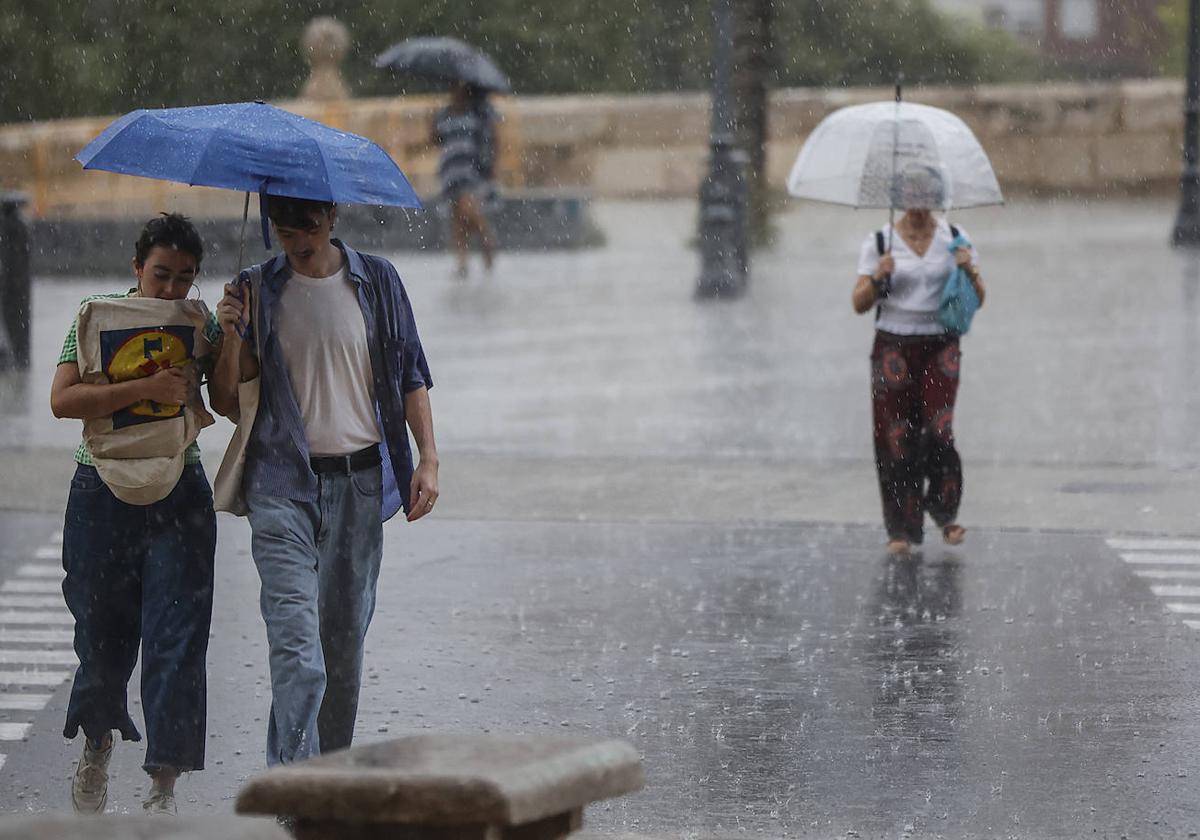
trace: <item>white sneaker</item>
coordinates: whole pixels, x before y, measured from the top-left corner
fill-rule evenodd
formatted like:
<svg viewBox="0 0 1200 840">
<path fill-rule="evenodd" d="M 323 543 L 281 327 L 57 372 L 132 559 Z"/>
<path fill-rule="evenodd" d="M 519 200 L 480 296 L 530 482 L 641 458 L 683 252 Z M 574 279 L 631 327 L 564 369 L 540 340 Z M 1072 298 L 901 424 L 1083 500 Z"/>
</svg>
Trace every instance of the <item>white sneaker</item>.
<svg viewBox="0 0 1200 840">
<path fill-rule="evenodd" d="M 152 791 L 148 798 L 143 803 L 143 813 L 150 816 L 177 816 L 176 800 L 174 794 L 161 791 Z"/>
<path fill-rule="evenodd" d="M 98 750 L 92 749 L 88 738 L 84 737 L 84 748 L 72 781 L 72 800 L 75 811 L 82 814 L 96 814 L 104 812 L 107 800 L 108 780 L 108 766 L 111 758 L 114 742 L 110 735 L 107 739 L 107 745 Z"/>
</svg>

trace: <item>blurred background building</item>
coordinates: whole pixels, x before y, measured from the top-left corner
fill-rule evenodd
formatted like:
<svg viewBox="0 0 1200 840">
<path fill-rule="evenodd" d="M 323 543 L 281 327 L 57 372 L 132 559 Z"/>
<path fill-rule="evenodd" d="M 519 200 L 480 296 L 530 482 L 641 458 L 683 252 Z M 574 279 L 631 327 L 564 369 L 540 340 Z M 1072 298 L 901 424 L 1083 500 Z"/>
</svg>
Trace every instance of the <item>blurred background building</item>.
<svg viewBox="0 0 1200 840">
<path fill-rule="evenodd" d="M 1154 75 L 1158 71 L 1166 33 L 1164 18 L 1171 4 L 1160 0 L 934 0 L 935 6 L 944 13 L 956 16 L 993 30 L 1005 32 L 1034 47 L 1054 65 L 1071 75 L 1102 76 Z"/>
</svg>

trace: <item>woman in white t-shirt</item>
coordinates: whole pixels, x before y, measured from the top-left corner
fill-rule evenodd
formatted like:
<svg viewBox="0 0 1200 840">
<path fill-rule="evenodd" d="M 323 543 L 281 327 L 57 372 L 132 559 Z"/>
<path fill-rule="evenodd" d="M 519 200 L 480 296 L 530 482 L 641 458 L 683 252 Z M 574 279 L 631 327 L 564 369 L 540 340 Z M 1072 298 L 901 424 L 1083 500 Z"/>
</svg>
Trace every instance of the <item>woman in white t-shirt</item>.
<svg viewBox="0 0 1200 840">
<path fill-rule="evenodd" d="M 876 336 L 872 353 L 872 392 L 875 453 L 889 553 L 901 556 L 923 541 L 923 517 L 927 511 L 942 531 L 944 542 L 955 546 L 963 541 L 966 530 L 956 521 L 962 490 L 962 469 L 953 434 L 953 413 L 959 378 L 960 354 L 958 335 L 948 333 L 936 316 L 942 292 L 956 265 L 967 271 L 982 304 L 985 294 L 973 246 L 949 249 L 955 235 L 968 236 L 934 214 L 933 209 L 944 207 L 944 183 L 939 171 L 927 166 L 911 166 L 897 176 L 897 205 L 906 210 L 896 224 L 869 235 L 862 246 L 852 302 L 856 313 L 863 314 L 877 307 Z"/>
</svg>

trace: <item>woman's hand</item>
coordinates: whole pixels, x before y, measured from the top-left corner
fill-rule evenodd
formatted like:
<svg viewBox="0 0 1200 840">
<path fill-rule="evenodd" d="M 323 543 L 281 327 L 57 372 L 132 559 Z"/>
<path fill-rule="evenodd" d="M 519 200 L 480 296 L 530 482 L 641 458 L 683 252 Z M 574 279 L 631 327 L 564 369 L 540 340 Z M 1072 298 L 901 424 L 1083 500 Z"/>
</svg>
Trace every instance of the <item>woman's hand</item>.
<svg viewBox="0 0 1200 840">
<path fill-rule="evenodd" d="M 966 268 L 970 266 L 972 260 L 972 256 L 969 248 L 963 247 L 959 247 L 954 252 L 955 261 L 957 266 L 961 268 Z"/>
<path fill-rule="evenodd" d="M 873 276 L 875 280 L 881 280 L 894 273 L 895 267 L 895 261 L 890 251 L 880 256 L 879 265 Z"/>
<path fill-rule="evenodd" d="M 143 389 L 144 399 L 161 404 L 183 406 L 186 401 L 192 386 L 191 379 L 182 369 L 171 367 L 159 371 L 143 380 L 144 384 Z"/>
<path fill-rule="evenodd" d="M 243 317 L 249 306 L 250 289 L 248 285 L 243 285 L 233 283 L 224 285 L 224 295 L 217 306 L 217 319 L 224 335 L 231 338 L 241 336 L 239 331 L 245 322 Z"/>
</svg>

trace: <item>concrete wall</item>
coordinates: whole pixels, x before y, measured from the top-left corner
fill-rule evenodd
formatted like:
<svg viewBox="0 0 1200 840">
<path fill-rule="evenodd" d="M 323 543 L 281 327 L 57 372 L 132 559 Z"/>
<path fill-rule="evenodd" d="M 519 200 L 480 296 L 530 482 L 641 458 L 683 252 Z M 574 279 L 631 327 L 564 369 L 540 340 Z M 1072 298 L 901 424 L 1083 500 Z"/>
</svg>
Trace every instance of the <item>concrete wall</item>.
<svg viewBox="0 0 1200 840">
<path fill-rule="evenodd" d="M 1174 80 L 913 89 L 911 100 L 951 109 L 971 125 L 992 158 L 1003 186 L 1010 191 L 1107 193 L 1164 189 L 1175 185 L 1180 171 L 1183 83 Z M 708 98 L 701 94 L 519 97 L 497 103 L 505 118 L 500 179 L 509 188 L 556 188 L 588 191 L 596 197 L 689 196 L 696 194 L 707 154 Z M 33 215 L 43 218 L 141 217 L 168 206 L 207 217 L 240 215 L 241 201 L 230 193 L 81 170 L 71 157 L 111 120 L 99 118 L 0 127 L 0 188 L 21 189 L 31 194 Z M 358 99 L 332 104 L 293 101 L 278 104 L 335 126 L 371 137 L 388 149 L 424 195 L 436 192 L 436 150 L 428 144 L 428 126 L 437 98 Z M 822 118 L 841 106 L 889 98 L 885 89 L 788 89 L 771 94 L 769 179 L 780 188 L 805 137 Z"/>
</svg>

